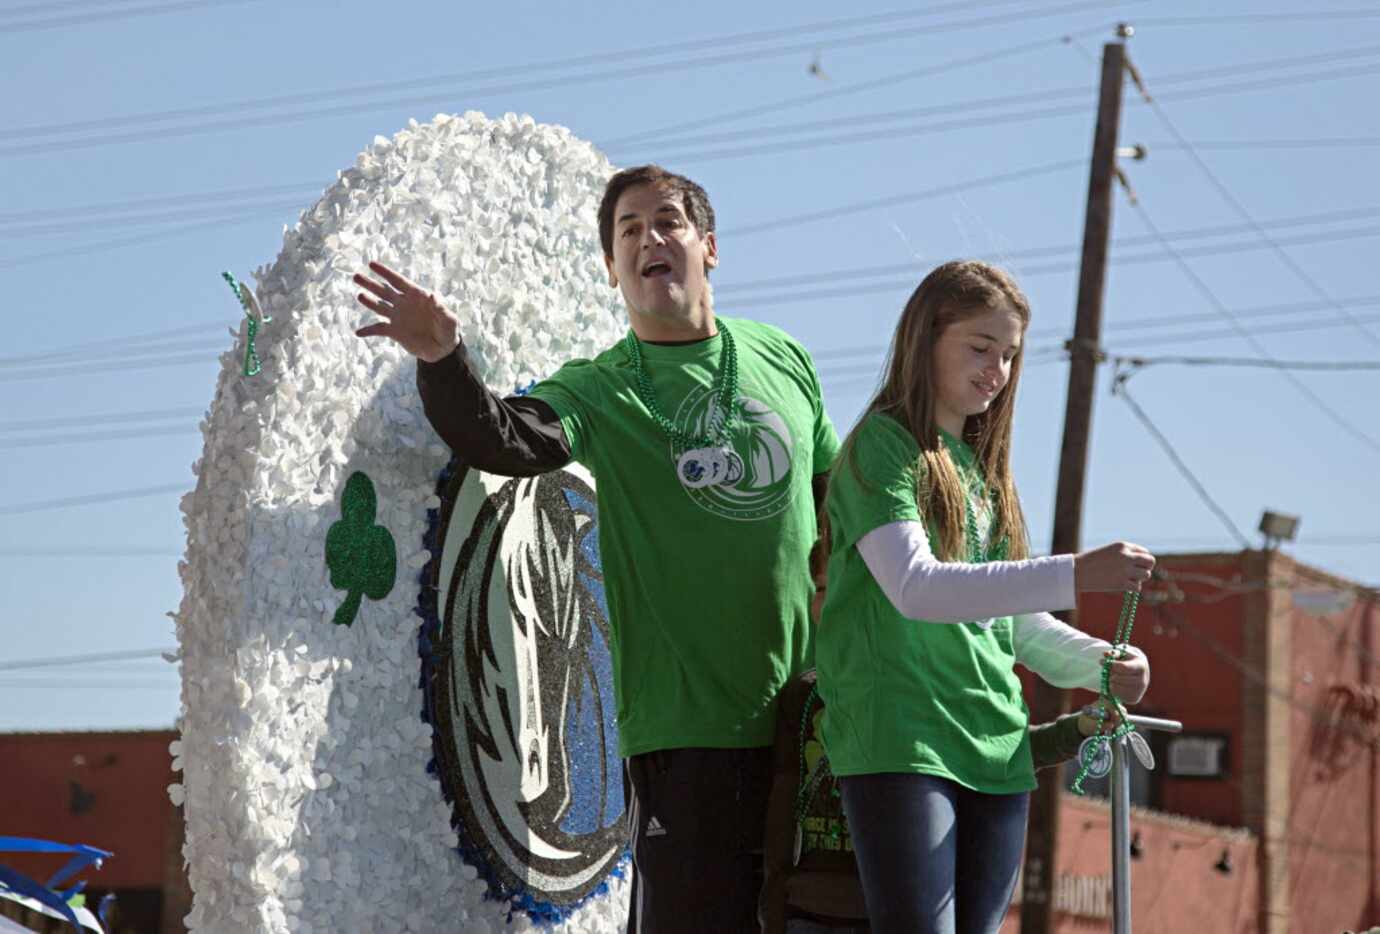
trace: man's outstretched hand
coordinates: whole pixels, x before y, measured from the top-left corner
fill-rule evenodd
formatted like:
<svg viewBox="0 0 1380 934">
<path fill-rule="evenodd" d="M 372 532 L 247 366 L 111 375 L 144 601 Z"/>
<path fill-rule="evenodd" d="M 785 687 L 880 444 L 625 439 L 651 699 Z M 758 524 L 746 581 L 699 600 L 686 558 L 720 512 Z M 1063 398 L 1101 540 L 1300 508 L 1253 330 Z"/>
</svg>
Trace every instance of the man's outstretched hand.
<svg viewBox="0 0 1380 934">
<path fill-rule="evenodd" d="M 357 296 L 359 302 L 385 319 L 358 329 L 355 334 L 363 338 L 381 336 L 391 338 L 416 357 L 427 362 L 436 362 L 451 354 L 459 343 L 458 320 L 429 292 L 423 290 L 381 263 L 369 262 L 369 268 L 382 282 L 357 273 L 353 278 L 354 283 L 368 291 Z"/>
</svg>

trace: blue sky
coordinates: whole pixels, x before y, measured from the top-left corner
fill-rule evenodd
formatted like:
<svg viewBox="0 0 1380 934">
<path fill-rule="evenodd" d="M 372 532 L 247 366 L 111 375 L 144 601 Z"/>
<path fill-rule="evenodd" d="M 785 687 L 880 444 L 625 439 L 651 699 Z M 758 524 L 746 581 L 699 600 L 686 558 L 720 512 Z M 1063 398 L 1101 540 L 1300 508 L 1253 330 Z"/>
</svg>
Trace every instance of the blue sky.
<svg viewBox="0 0 1380 934">
<path fill-rule="evenodd" d="M 1301 8 L 1240 2 L 1055 2 L 980 0 L 907 9 L 883 3 L 827 4 L 547 4 L 519 0 L 481 9 L 455 4 L 323 2 L 168 4 L 83 0 L 39 15 L 12 1 L 1 5 L 0 280 L 5 300 L 1 369 L 0 730 L 168 726 L 178 711 L 174 668 L 156 659 L 13 670 L 15 661 L 172 647 L 182 533 L 176 492 L 42 509 L 49 502 L 190 484 L 204 409 L 239 312 L 218 274 L 270 262 L 288 225 L 372 138 L 443 111 L 519 112 L 569 127 L 623 165 L 654 160 L 698 178 L 713 196 L 720 227 L 719 310 L 783 325 L 816 353 L 830 413 L 842 432 L 857 418 L 904 298 L 926 270 L 948 258 L 973 254 L 1006 263 L 1025 286 L 1035 309 L 1016 427 L 1016 470 L 1037 550 L 1048 545 L 1068 365 L 1054 352 L 1071 330 L 1100 50 L 1118 19 L 1138 26 L 1128 50 L 1160 108 L 1144 105 L 1128 83 L 1122 142 L 1148 144 L 1148 160 L 1123 164 L 1145 214 L 1117 196 L 1104 342 L 1111 354 L 1380 362 L 1380 291 L 1372 283 L 1380 201 L 1371 171 L 1380 136 L 1373 100 L 1380 81 L 1380 15 L 1270 19 Z M 1149 366 L 1128 383 L 1132 396 L 1250 542 L 1263 508 L 1303 516 L 1296 558 L 1353 580 L 1380 584 L 1380 510 L 1372 486 L 1380 456 L 1377 371 L 1282 373 L 1268 368 Z M 1119 398 L 1104 366 L 1095 405 L 1084 544 L 1131 538 L 1164 553 L 1239 547 Z M 1147 218 L 1180 254 L 1193 279 L 1153 236 Z"/>
</svg>

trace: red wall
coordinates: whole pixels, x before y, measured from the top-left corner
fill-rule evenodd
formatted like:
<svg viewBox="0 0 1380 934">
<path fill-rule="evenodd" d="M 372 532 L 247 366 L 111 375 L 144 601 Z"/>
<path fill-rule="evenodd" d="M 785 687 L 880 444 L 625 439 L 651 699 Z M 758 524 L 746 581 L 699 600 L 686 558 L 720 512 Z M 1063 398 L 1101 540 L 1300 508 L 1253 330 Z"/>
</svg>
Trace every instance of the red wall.
<svg viewBox="0 0 1380 934">
<path fill-rule="evenodd" d="M 171 731 L 118 733 L 0 733 L 0 800 L 7 802 L 0 823 L 0 835 L 25 836 L 98 847 L 115 853 L 100 871 L 90 870 L 80 876 L 94 889 L 127 888 L 162 889 L 164 878 L 164 853 L 172 806 L 165 788 L 176 779 L 167 745 L 177 736 Z M 4 853 L 0 861 L 43 881 L 66 862 L 67 857 L 24 857 Z"/>
<path fill-rule="evenodd" d="M 1181 721 L 1186 731 L 1229 734 L 1229 777 L 1218 780 L 1169 778 L 1161 765 L 1159 810 L 1231 827 L 1245 824 L 1239 778 L 1243 775 L 1243 747 L 1241 742 L 1243 633 L 1248 592 L 1224 593 L 1220 584 L 1202 578 L 1231 581 L 1243 572 L 1239 554 L 1161 559 L 1161 567 L 1175 575 L 1174 584 L 1185 596 L 1184 602 L 1157 602 L 1149 593 L 1138 610 L 1131 642 L 1145 651 L 1151 660 L 1152 686 L 1134 712 Z M 1104 638 L 1113 638 L 1121 601 L 1120 595 L 1093 594 L 1080 601 L 1079 627 Z"/>
<path fill-rule="evenodd" d="M 1380 839 L 1380 773 L 1376 773 L 1380 726 L 1374 711 L 1367 717 L 1360 699 L 1380 685 L 1380 641 L 1375 638 L 1380 619 L 1374 602 L 1359 601 L 1343 612 L 1319 619 L 1295 608 L 1292 614 L 1292 682 L 1295 704 L 1291 725 L 1291 799 L 1289 857 L 1294 919 L 1308 918 L 1309 930 L 1362 930 L 1380 922 L 1380 864 L 1376 857 Z M 1305 568 L 1295 569 L 1304 586 L 1326 587 L 1329 581 L 1312 579 Z"/>
<path fill-rule="evenodd" d="M 1131 916 L 1133 929 L 1140 934 L 1177 934 L 1196 931 L 1214 934 L 1248 934 L 1255 931 L 1259 879 L 1255 864 L 1256 840 L 1248 834 L 1134 809 L 1130 826 L 1141 837 L 1142 855 L 1131 862 Z M 1087 905 L 1065 904 L 1066 910 L 1056 911 L 1054 929 L 1059 934 L 1103 933 L 1111 928 L 1110 811 L 1107 802 L 1064 795 L 1059 838 L 1060 872 L 1066 886 L 1083 885 L 1105 893 L 1097 911 L 1087 912 Z M 1019 932 L 1019 908 L 1014 906 L 1002 928 L 1002 934 Z M 1215 868 L 1224 851 L 1229 851 L 1233 870 L 1226 874 Z"/>
</svg>

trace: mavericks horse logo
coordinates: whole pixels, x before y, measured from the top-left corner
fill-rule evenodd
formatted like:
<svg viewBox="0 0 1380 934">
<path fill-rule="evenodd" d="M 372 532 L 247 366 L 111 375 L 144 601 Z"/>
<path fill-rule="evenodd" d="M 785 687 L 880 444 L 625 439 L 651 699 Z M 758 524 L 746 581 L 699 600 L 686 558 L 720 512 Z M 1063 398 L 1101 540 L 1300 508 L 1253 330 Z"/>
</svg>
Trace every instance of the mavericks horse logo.
<svg viewBox="0 0 1380 934">
<path fill-rule="evenodd" d="M 738 398 L 740 416 L 733 429 L 731 443 L 743 466 L 740 475 L 726 482 L 687 491 L 699 506 L 726 518 L 751 521 L 768 518 L 782 512 L 791 502 L 791 480 L 796 454 L 795 440 L 785 419 L 763 402 L 740 394 Z M 684 399 L 672 419 L 676 426 L 691 436 L 708 434 L 713 388 L 704 386 L 692 390 Z"/>
<path fill-rule="evenodd" d="M 439 522 L 423 588 L 423 614 L 429 620 L 430 656 L 424 663 L 441 780 L 451 801 L 466 857 L 479 862 L 500 897 L 525 896 L 553 906 L 571 906 L 592 893 L 620 859 L 626 843 L 621 762 L 618 756 L 608 621 L 598 543 L 593 482 L 580 466 L 571 467 L 533 478 L 502 478 L 459 466 L 442 484 Z"/>
</svg>

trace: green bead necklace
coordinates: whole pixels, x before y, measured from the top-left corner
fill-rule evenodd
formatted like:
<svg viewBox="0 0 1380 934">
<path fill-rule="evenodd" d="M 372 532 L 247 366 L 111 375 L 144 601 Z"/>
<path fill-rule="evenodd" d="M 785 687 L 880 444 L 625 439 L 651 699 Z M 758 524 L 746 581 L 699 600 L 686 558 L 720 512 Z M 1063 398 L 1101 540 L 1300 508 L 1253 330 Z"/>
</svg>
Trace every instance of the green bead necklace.
<svg viewBox="0 0 1380 934">
<path fill-rule="evenodd" d="M 742 459 L 733 451 L 732 433 L 738 419 L 738 360 L 735 341 L 727 325 L 719 320 L 718 329 L 723 339 L 718 371 L 711 387 L 711 401 L 706 434 L 694 435 L 681 430 L 662 410 L 643 360 L 639 339 L 631 329 L 623 341 L 633 367 L 635 392 L 655 422 L 671 441 L 679 478 L 684 485 L 693 489 L 721 483 L 733 483 L 743 475 Z"/>
<path fill-rule="evenodd" d="M 822 753 L 814 768 L 807 776 L 805 749 L 807 741 L 809 723 L 814 703 L 819 694 L 817 684 L 811 690 L 803 706 L 800 726 L 798 755 L 799 775 L 795 811 L 795 835 L 793 863 L 798 864 L 803 848 L 803 836 L 804 822 L 811 806 L 820 789 L 833 778 L 828 756 Z M 835 850 L 840 847 L 842 835 L 842 818 L 831 822 L 826 832 Z M 839 798 L 839 790 L 836 781 L 832 788 L 832 797 Z"/>
<path fill-rule="evenodd" d="M 1136 731 L 1127 716 L 1125 708 L 1110 691 L 1110 669 L 1113 661 L 1129 658 L 1128 648 L 1140 594 L 1135 591 L 1127 591 L 1124 596 L 1112 650 L 1102 660 L 1100 694 L 1096 708 L 1097 732 L 1082 742 L 1079 752 L 1080 769 L 1071 789 L 1078 795 L 1084 794 L 1083 784 L 1087 777 L 1103 778 L 1111 769 L 1111 744 Z M 1116 709 L 1120 718 L 1120 725 L 1110 735 L 1103 732 L 1110 709 Z"/>
<path fill-rule="evenodd" d="M 245 355 L 242 370 L 243 376 L 250 377 L 256 375 L 261 371 L 261 362 L 256 349 L 256 338 L 259 327 L 263 324 L 270 323 L 272 319 L 262 313 L 251 292 L 238 282 L 230 272 L 222 272 L 222 276 L 233 292 L 240 303 L 248 319 Z"/>
</svg>

